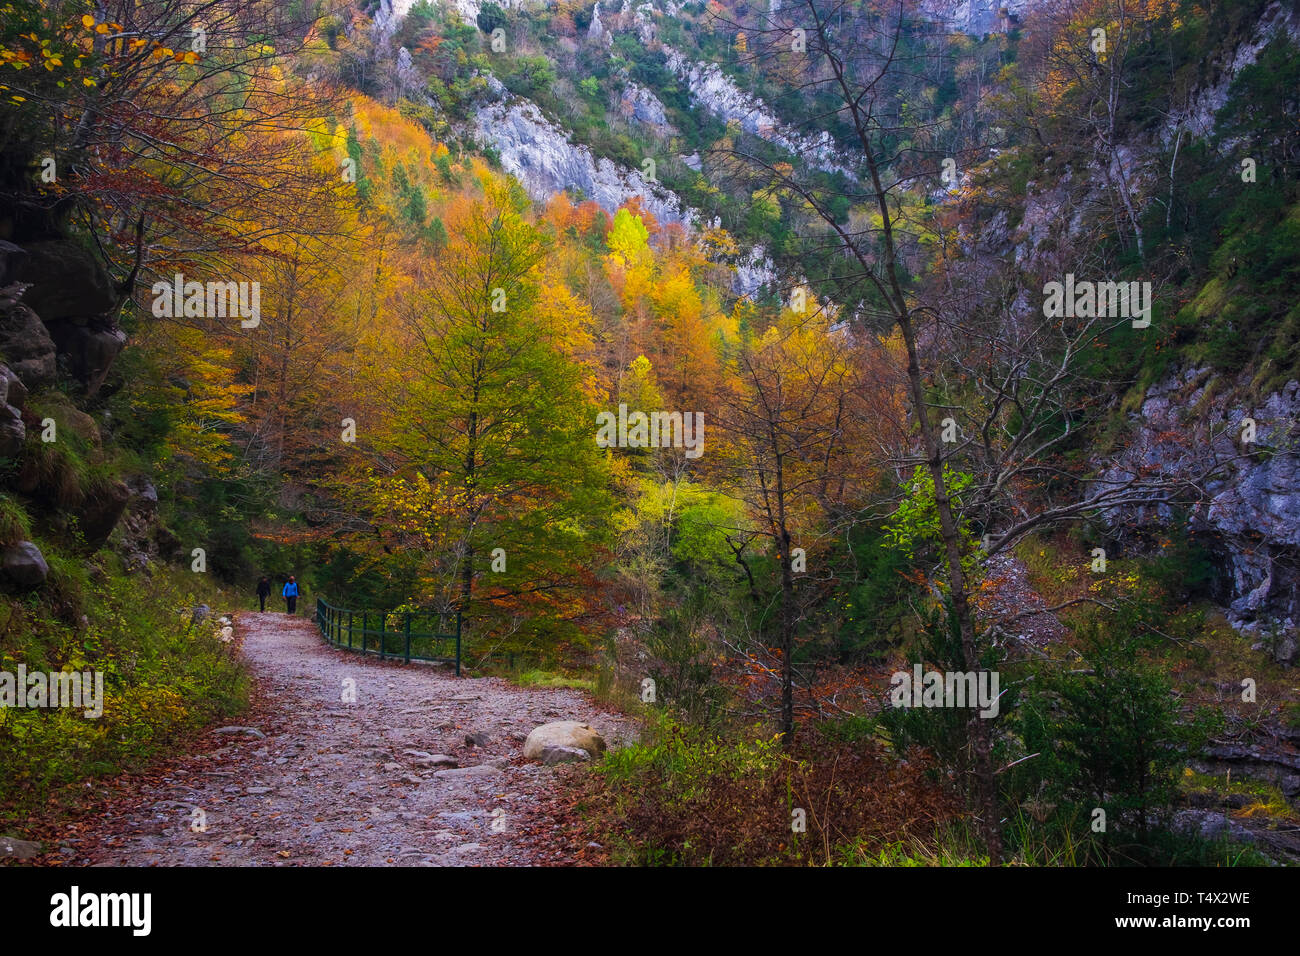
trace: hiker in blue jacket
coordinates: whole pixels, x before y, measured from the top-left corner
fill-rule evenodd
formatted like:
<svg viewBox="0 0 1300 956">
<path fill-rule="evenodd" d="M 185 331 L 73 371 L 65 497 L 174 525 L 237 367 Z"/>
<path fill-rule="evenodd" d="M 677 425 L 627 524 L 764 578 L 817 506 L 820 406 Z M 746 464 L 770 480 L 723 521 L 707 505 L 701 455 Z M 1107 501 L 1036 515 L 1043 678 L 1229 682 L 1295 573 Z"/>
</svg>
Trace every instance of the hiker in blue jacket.
<svg viewBox="0 0 1300 956">
<path fill-rule="evenodd" d="M 293 614 L 296 609 L 296 603 L 299 592 L 295 577 L 291 575 L 282 592 L 287 602 L 288 613 Z"/>
</svg>

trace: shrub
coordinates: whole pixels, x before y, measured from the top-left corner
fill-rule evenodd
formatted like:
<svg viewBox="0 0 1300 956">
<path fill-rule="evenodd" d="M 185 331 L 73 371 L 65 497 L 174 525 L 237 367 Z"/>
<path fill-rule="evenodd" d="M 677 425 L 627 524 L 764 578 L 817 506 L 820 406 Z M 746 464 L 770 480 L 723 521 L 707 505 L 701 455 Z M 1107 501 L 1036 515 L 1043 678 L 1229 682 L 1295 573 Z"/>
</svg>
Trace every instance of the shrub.
<svg viewBox="0 0 1300 956">
<path fill-rule="evenodd" d="M 659 717 L 648 729 L 643 742 L 609 753 L 596 767 L 586 806 L 597 813 L 596 825 L 623 863 L 659 865 L 791 865 L 859 863 L 899 843 L 922 845 L 955 816 L 956 805 L 936 787 L 923 780 L 924 763 L 896 761 L 877 744 L 849 743 L 804 729 L 786 752 L 758 727 L 728 736 Z"/>
<path fill-rule="evenodd" d="M 1058 815 L 1090 821 L 1095 807 L 1106 811 L 1106 832 L 1100 836 L 1103 843 L 1143 844 L 1175 800 L 1179 773 L 1187 751 L 1204 734 L 1200 722 L 1182 723 L 1168 679 L 1141 658 L 1141 642 L 1120 620 L 1104 625 L 1094 620 L 1079 627 L 1085 661 L 1082 666 L 1055 663 L 1038 666 L 1013 716 L 1026 755 L 1037 754 L 1014 768 L 1007 784 L 1021 794 L 1032 794 Z"/>
</svg>

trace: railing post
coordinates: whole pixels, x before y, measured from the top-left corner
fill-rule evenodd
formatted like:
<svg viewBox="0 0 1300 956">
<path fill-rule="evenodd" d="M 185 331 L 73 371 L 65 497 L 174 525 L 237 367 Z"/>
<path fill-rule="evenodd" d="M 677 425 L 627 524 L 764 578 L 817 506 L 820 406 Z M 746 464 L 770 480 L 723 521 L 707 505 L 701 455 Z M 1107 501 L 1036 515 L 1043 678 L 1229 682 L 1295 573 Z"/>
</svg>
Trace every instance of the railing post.
<svg viewBox="0 0 1300 956">
<path fill-rule="evenodd" d="M 363 656 L 367 653 L 368 623 L 368 613 L 363 611 L 363 619 L 361 635 L 362 635 L 362 650 Z"/>
<path fill-rule="evenodd" d="M 410 611 L 404 613 L 404 633 L 405 655 L 405 663 L 409 664 L 411 659 L 411 646 L 410 623 Z"/>
<path fill-rule="evenodd" d="M 459 677 L 461 673 L 461 641 L 462 619 L 461 611 L 458 608 L 456 627 L 456 653 L 455 676 Z"/>
<path fill-rule="evenodd" d="M 350 609 L 348 612 L 348 646 L 350 650 L 353 648 L 353 613 Z"/>
</svg>

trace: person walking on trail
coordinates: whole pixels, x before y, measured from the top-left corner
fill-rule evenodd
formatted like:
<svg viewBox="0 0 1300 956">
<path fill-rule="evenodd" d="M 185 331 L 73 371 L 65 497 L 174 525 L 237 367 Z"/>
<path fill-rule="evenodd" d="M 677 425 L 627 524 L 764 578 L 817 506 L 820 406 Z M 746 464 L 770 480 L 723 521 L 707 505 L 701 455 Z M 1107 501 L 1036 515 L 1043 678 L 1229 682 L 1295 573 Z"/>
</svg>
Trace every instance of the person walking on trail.
<svg viewBox="0 0 1300 956">
<path fill-rule="evenodd" d="M 288 613 L 293 614 L 296 610 L 296 603 L 299 592 L 295 577 L 291 575 L 288 581 L 284 586 L 283 591 L 283 595 L 287 602 Z"/>
<path fill-rule="evenodd" d="M 270 596 L 272 590 L 269 578 L 264 575 L 257 584 L 256 593 L 260 601 L 260 608 L 261 612 L 265 612 L 266 599 Z"/>
</svg>

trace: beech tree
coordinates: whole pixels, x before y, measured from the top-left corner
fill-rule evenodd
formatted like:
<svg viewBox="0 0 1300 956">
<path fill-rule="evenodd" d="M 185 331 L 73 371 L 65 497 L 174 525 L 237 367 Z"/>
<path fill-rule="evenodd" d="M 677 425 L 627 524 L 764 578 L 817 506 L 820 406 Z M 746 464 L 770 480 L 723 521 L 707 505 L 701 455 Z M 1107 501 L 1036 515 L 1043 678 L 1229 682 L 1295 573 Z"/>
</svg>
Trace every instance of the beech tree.
<svg viewBox="0 0 1300 956">
<path fill-rule="evenodd" d="M 453 211 L 446 250 L 420 276 L 419 288 L 395 307 L 401 330 L 388 341 L 374 385 L 387 422 L 377 439 L 372 502 L 377 523 L 414 533 L 428 559 L 426 597 L 474 616 L 505 613 L 511 630 L 527 620 L 521 605 L 540 600 L 550 605 L 556 620 L 574 620 L 588 611 L 577 584 L 595 590 L 587 561 L 603 544 L 609 508 L 606 467 L 595 439 L 595 408 L 582 394 L 583 368 L 561 346 L 583 338 L 579 323 L 589 319 L 573 298 L 548 288 L 542 267 L 551 244 L 524 216 L 518 193 L 489 181 L 484 199 Z"/>
</svg>

